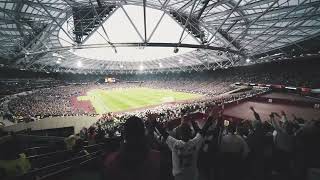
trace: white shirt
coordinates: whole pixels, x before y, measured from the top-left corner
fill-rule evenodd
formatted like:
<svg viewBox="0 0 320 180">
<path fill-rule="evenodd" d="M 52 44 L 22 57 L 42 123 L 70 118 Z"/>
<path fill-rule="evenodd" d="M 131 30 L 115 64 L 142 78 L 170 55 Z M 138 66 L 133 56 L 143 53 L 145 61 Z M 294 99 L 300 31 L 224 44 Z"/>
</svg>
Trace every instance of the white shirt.
<svg viewBox="0 0 320 180">
<path fill-rule="evenodd" d="M 197 164 L 198 156 L 198 152 L 200 148 L 203 141 L 203 138 L 198 132 L 197 135 L 192 139 L 187 142 L 181 141 L 183 140 L 178 140 L 170 136 L 167 138 L 166 142 L 172 152 L 173 171 L 173 175 L 175 176 L 179 174 L 185 173 L 189 174 L 190 180 L 194 180 L 196 179 L 198 175 Z"/>
<path fill-rule="evenodd" d="M 277 120 L 272 119 L 271 121 L 274 127 L 276 132 L 273 133 L 274 137 L 274 143 L 277 148 L 283 151 L 288 152 L 292 152 L 293 148 L 294 140 L 294 136 L 287 133 L 285 129 L 280 126 L 279 122 L 275 121 Z M 283 116 L 284 118 L 282 119 L 285 119 L 285 116 Z"/>
<path fill-rule="evenodd" d="M 233 134 L 226 134 L 228 135 L 224 135 L 221 140 L 220 149 L 221 152 L 241 153 L 243 158 L 246 157 L 249 151 L 249 148 L 247 144 L 243 138 L 241 136 Z"/>
</svg>

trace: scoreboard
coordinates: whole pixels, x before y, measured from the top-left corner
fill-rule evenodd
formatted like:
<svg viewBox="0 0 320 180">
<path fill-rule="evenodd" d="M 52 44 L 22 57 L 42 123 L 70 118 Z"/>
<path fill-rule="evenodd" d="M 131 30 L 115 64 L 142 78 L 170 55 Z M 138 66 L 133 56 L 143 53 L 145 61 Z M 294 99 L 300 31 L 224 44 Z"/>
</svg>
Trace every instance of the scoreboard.
<svg viewBox="0 0 320 180">
<path fill-rule="evenodd" d="M 105 79 L 105 83 L 115 83 L 116 81 L 116 79 L 111 77 L 106 77 Z"/>
</svg>

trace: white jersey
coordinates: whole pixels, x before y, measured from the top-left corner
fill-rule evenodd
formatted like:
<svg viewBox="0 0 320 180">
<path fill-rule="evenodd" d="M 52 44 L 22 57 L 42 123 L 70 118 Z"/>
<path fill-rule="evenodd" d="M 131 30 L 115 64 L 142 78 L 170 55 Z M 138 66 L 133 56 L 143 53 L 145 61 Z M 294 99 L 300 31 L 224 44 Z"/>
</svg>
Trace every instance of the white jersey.
<svg viewBox="0 0 320 180">
<path fill-rule="evenodd" d="M 221 140 L 220 149 L 221 152 L 240 153 L 241 153 L 244 158 L 246 157 L 249 151 L 249 148 L 246 142 L 241 136 L 232 134 L 226 134 L 228 135 L 224 135 Z"/>
<path fill-rule="evenodd" d="M 167 138 L 166 142 L 172 152 L 173 172 L 173 176 L 186 174 L 186 180 L 191 179 L 189 180 L 194 180 L 197 178 L 198 174 L 197 166 L 198 152 L 200 148 L 203 141 L 203 137 L 198 133 L 195 137 L 187 142 L 181 141 L 183 140 L 178 140 L 170 136 Z"/>
</svg>

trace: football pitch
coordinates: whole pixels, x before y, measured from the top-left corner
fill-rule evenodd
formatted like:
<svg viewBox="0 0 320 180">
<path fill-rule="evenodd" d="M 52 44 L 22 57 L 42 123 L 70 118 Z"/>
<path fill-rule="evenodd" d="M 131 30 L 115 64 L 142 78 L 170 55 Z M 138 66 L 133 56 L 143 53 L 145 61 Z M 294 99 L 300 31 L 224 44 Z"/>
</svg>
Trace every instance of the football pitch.
<svg viewBox="0 0 320 180">
<path fill-rule="evenodd" d="M 86 96 L 81 96 L 77 97 L 77 101 L 89 100 L 94 108 L 97 114 L 102 114 L 108 112 L 113 112 L 124 111 L 137 108 L 141 108 L 154 105 L 157 105 L 169 102 L 173 102 L 177 101 L 195 99 L 200 97 L 203 95 L 197 94 L 187 93 L 161 89 L 141 88 L 121 88 L 117 89 L 106 90 L 98 89 L 91 90 L 87 92 Z"/>
</svg>

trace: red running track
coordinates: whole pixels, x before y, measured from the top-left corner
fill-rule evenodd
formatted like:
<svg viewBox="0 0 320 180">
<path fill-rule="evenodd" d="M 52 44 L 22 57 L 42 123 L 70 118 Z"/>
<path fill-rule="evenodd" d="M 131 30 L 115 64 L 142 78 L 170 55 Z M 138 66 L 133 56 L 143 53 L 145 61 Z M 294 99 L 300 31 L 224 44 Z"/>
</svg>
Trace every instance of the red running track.
<svg viewBox="0 0 320 180">
<path fill-rule="evenodd" d="M 90 100 L 84 101 L 79 101 L 78 102 L 77 97 L 71 97 L 71 101 L 72 107 L 76 110 L 83 110 L 84 112 L 88 112 L 89 114 L 89 112 L 93 113 L 95 112 L 94 108 L 91 103 Z"/>
<path fill-rule="evenodd" d="M 252 102 L 248 101 L 232 107 L 228 108 L 224 111 L 224 115 L 235 117 L 243 119 L 250 120 L 254 119 L 253 112 L 249 109 L 252 105 L 258 113 L 259 113 L 262 120 L 268 120 L 269 118 L 269 114 L 272 112 L 276 112 L 280 113 L 281 110 L 285 111 L 287 115 L 289 120 L 293 119 L 292 115 L 290 114 L 294 113 L 297 117 L 300 117 L 307 120 L 315 119 L 320 120 L 320 109 L 307 108 L 289 105 L 282 105 L 278 104 L 266 103 Z"/>
</svg>

